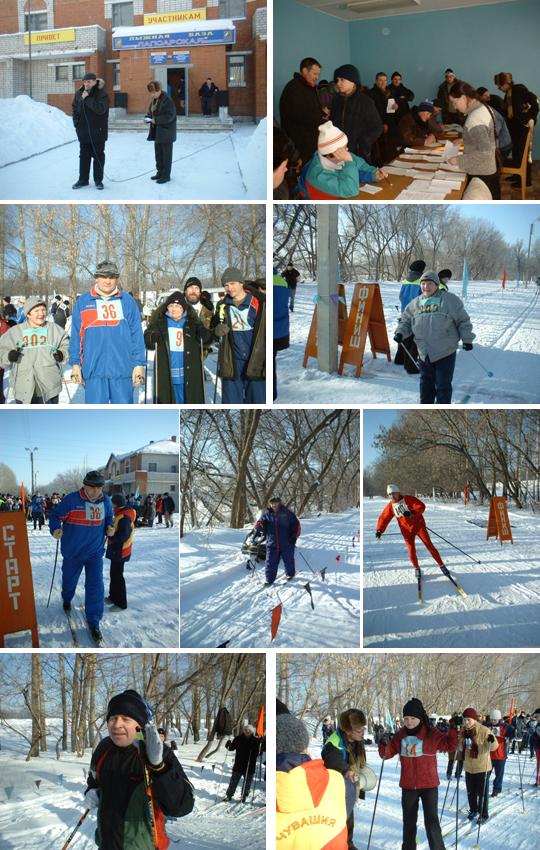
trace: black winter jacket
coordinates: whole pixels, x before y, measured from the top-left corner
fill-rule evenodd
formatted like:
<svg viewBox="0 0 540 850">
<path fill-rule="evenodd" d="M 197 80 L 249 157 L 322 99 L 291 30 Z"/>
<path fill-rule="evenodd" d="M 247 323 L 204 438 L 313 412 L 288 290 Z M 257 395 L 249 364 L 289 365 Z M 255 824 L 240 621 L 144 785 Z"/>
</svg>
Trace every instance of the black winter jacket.
<svg viewBox="0 0 540 850">
<path fill-rule="evenodd" d="M 150 102 L 147 113 L 147 118 L 155 118 L 155 124 L 149 124 L 149 134 L 147 140 L 159 143 L 167 143 L 174 142 L 177 136 L 176 117 L 176 108 L 173 99 L 162 91 L 154 114 L 152 111 L 152 106 L 154 99 Z"/>
<path fill-rule="evenodd" d="M 253 734 L 249 736 L 242 734 L 237 736 L 231 741 L 227 741 L 225 745 L 228 750 L 235 751 L 235 758 L 233 766 L 233 771 L 243 774 L 247 773 L 252 774 L 255 772 L 257 760 L 260 749 L 260 739 Z"/>
<path fill-rule="evenodd" d="M 375 105 L 371 98 L 357 89 L 354 93 L 347 97 L 339 94 L 335 95 L 332 101 L 330 117 L 334 125 L 347 134 L 349 151 L 360 156 L 371 163 L 371 151 L 374 144 L 383 132 L 383 123 Z"/>
<path fill-rule="evenodd" d="M 84 86 L 81 86 L 75 94 L 72 105 L 73 120 L 79 142 L 84 144 L 105 142 L 108 137 L 108 126 L 109 100 L 103 79 L 98 79 L 96 85 L 90 90 L 87 98 L 83 98 Z"/>
<path fill-rule="evenodd" d="M 319 125 L 325 120 L 317 89 L 309 85 L 301 74 L 297 72 L 284 88 L 280 100 L 280 119 L 282 128 L 296 146 L 304 164 L 310 160 L 317 149 Z"/>
</svg>

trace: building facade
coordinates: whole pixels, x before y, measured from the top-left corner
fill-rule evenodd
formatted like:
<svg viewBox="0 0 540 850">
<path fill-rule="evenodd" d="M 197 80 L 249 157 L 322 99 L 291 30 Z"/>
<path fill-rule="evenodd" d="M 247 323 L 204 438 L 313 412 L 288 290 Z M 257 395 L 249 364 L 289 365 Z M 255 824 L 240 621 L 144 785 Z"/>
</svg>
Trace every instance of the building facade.
<svg viewBox="0 0 540 850">
<path fill-rule="evenodd" d="M 170 439 L 154 441 L 129 453 L 118 455 L 112 453 L 102 471 L 107 481 L 106 487 L 108 494 L 121 493 L 127 496 L 138 491 L 143 498 L 147 495 L 169 492 L 174 501 L 177 510 L 179 502 L 179 457 L 176 436 L 172 436 Z"/>
<path fill-rule="evenodd" d="M 267 17 L 266 0 L 83 0 L 3 0 L 0 4 L 0 97 L 13 97 L 29 93 L 34 99 L 51 104 L 70 114 L 73 94 L 85 73 L 90 71 L 105 80 L 111 106 L 126 108 L 128 113 L 145 113 L 150 99 L 145 86 L 150 79 L 158 79 L 175 100 L 178 114 L 187 116 L 202 113 L 198 90 L 209 76 L 221 91 L 220 104 L 227 100 L 231 116 L 260 119 L 266 114 L 266 37 Z M 218 100 L 214 97 L 213 112 L 217 112 Z"/>
</svg>

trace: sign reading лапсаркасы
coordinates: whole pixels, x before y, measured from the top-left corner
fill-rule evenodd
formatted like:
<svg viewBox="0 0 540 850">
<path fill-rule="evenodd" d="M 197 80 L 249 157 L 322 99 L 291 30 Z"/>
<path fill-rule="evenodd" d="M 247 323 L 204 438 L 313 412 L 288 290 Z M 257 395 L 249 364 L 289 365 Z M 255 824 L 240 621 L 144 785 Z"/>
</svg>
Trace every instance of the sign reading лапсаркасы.
<svg viewBox="0 0 540 850">
<path fill-rule="evenodd" d="M 166 33 L 142 33 L 134 35 L 113 36 L 112 44 L 113 50 L 132 49 L 147 49 L 171 47 L 182 47 L 215 44 L 235 44 L 235 28 L 229 29 L 214 29 L 208 28 L 203 30 L 193 30 L 176 32 L 172 29 Z"/>
</svg>

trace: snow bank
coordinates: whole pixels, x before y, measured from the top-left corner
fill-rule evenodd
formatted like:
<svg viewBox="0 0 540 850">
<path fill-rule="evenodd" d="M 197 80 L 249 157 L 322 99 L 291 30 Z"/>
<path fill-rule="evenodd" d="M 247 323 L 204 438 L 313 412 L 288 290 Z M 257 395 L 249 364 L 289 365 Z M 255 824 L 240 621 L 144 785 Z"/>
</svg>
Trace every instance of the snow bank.
<svg viewBox="0 0 540 850">
<path fill-rule="evenodd" d="M 0 166 L 10 163 L 76 139 L 76 135 L 71 118 L 59 109 L 44 103 L 35 101 L 24 94 L 14 98 L 0 99 L 0 123 L 2 127 L 2 136 L 0 140 Z"/>
<path fill-rule="evenodd" d="M 247 190 L 247 197 L 264 200 L 266 196 L 266 160 L 267 138 L 267 119 L 265 118 L 257 126 L 246 146 L 241 150 L 237 144 L 239 165 Z"/>
</svg>

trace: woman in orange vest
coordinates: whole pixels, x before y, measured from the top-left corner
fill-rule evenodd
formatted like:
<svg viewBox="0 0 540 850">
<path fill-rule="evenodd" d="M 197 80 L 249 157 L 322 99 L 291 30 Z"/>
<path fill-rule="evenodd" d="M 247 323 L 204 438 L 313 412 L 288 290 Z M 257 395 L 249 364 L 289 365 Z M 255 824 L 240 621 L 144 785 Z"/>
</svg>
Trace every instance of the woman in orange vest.
<svg viewBox="0 0 540 850">
<path fill-rule="evenodd" d="M 124 565 L 131 558 L 132 544 L 136 514 L 134 509 L 126 506 L 125 497 L 121 494 L 114 494 L 111 498 L 114 509 L 114 535 L 108 538 L 106 553 L 106 558 L 111 561 L 109 595 L 105 601 L 123 610 L 127 609 L 127 596 L 124 575 Z"/>
<path fill-rule="evenodd" d="M 380 539 L 392 519 L 396 518 L 407 547 L 410 560 L 415 570 L 420 569 L 416 552 L 415 539 L 418 535 L 439 566 L 444 566 L 441 555 L 432 542 L 429 535 L 422 515 L 426 506 L 422 501 L 413 496 L 402 496 L 398 486 L 390 483 L 387 488 L 387 493 L 390 497 L 390 501 L 380 514 L 377 525 L 376 538 Z"/>
</svg>

